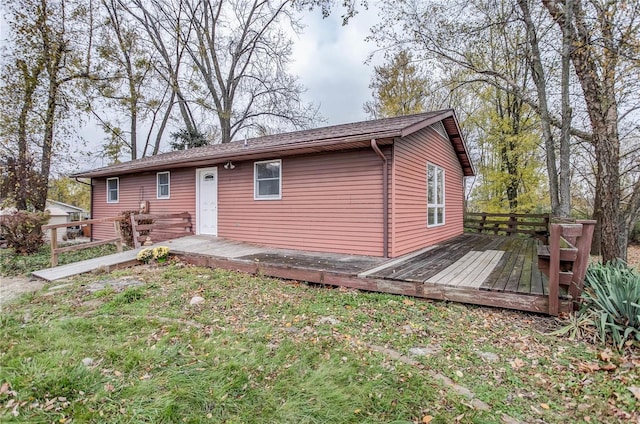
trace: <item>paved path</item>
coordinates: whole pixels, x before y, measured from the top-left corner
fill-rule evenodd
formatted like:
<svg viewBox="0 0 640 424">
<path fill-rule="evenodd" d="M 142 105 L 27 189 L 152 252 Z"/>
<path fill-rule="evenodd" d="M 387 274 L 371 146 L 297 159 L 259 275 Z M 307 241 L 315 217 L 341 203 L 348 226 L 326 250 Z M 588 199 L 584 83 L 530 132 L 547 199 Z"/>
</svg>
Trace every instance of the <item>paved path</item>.
<svg viewBox="0 0 640 424">
<path fill-rule="evenodd" d="M 138 263 L 135 256 L 142 248 L 100 257 L 41 270 L 33 272 L 32 275 L 47 281 L 55 281 L 99 269 L 111 270 L 132 265 Z"/>
</svg>

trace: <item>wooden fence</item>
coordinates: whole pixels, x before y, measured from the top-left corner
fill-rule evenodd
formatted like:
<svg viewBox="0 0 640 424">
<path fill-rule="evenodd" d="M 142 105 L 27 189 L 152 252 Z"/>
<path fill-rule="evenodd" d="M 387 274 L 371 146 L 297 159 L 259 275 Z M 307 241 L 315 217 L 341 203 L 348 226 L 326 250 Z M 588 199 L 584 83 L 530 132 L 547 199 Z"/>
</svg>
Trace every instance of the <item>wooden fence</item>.
<svg viewBox="0 0 640 424">
<path fill-rule="evenodd" d="M 51 230 L 50 238 L 51 250 L 51 266 L 54 267 L 58 265 L 58 257 L 60 253 L 75 251 L 107 244 L 115 244 L 118 252 L 122 252 L 123 248 L 123 240 L 119 223 L 123 218 L 120 216 L 116 217 L 110 217 L 98 219 L 93 219 L 78 221 L 74 221 L 57 224 L 43 225 L 42 230 Z M 58 248 L 57 232 L 59 228 L 64 228 L 89 225 L 97 223 L 104 223 L 106 222 L 113 222 L 114 232 L 114 237 L 109 239 L 84 243 L 79 243 L 74 245 Z"/>
<path fill-rule="evenodd" d="M 520 235 L 525 235 L 538 238 L 546 243 L 550 219 L 550 214 L 527 214 L 505 213 L 465 213 L 464 229 L 471 232 L 500 234 L 510 236 Z"/>
</svg>

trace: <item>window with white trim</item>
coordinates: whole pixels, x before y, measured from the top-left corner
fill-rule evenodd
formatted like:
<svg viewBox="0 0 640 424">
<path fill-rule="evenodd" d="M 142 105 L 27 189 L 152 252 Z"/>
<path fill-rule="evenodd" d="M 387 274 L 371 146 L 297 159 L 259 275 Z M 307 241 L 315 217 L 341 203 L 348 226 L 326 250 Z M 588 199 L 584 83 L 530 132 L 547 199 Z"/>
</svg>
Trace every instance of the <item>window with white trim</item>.
<svg viewBox="0 0 640 424">
<path fill-rule="evenodd" d="M 445 176 L 444 178 L 445 172 L 443 168 L 429 163 L 427 166 L 427 222 L 427 226 L 434 226 L 443 225 L 445 222 Z"/>
<path fill-rule="evenodd" d="M 170 172 L 166 171 L 167 172 L 157 172 L 157 199 L 168 199 L 170 196 Z"/>
<path fill-rule="evenodd" d="M 281 169 L 282 167 L 281 160 L 276 160 L 254 162 L 254 200 L 277 200 L 281 199 L 282 178 Z"/>
<path fill-rule="evenodd" d="M 118 203 L 119 199 L 119 180 L 118 176 L 113 178 L 107 178 L 106 182 L 107 188 L 107 203 Z"/>
</svg>

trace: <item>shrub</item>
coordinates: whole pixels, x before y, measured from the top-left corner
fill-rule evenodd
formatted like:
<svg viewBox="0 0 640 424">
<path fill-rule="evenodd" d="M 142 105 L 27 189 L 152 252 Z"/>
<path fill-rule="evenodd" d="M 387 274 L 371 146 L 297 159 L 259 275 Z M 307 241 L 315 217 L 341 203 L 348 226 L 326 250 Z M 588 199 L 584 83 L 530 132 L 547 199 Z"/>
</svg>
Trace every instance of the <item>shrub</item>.
<svg viewBox="0 0 640 424">
<path fill-rule="evenodd" d="M 120 226 L 121 234 L 126 245 L 133 248 L 135 245 L 133 239 L 133 231 L 131 223 L 131 215 L 138 214 L 140 213 L 136 210 L 128 210 L 120 212 L 120 215 L 123 216 L 123 220 L 120 221 Z M 152 224 L 153 220 L 149 219 L 140 221 L 141 224 Z M 148 230 L 140 231 L 141 236 L 150 234 Z"/>
<path fill-rule="evenodd" d="M 640 342 L 640 273 L 630 268 L 622 261 L 608 263 L 607 265 L 593 264 L 588 268 L 585 279 L 585 289 L 583 293 L 584 306 L 580 313 L 585 314 L 593 313 L 593 322 L 599 334 L 600 340 L 604 342 L 610 336 L 619 349 L 622 349 L 626 341 L 634 338 Z"/>
<path fill-rule="evenodd" d="M 123 237 L 124 243 L 130 247 L 134 247 L 133 238 L 133 231 L 131 223 L 131 218 L 130 218 L 132 214 L 137 214 L 139 211 L 131 210 L 126 210 L 128 211 L 123 211 L 119 214 L 124 217 L 120 222 L 120 229 L 122 237 Z"/>
<path fill-rule="evenodd" d="M 136 259 L 146 264 L 150 262 L 154 257 L 154 254 L 152 249 L 148 248 L 145 248 L 138 252 Z"/>
<path fill-rule="evenodd" d="M 160 263 L 164 262 L 167 260 L 169 253 L 169 248 L 165 246 L 158 246 L 153 249 L 153 255 L 154 259 Z"/>
<path fill-rule="evenodd" d="M 31 212 L 20 210 L 9 215 L 5 215 L 0 224 L 0 230 L 8 245 L 14 249 L 16 253 L 23 255 L 34 254 L 44 245 L 44 236 L 41 227 L 49 221 L 49 212 Z"/>
</svg>

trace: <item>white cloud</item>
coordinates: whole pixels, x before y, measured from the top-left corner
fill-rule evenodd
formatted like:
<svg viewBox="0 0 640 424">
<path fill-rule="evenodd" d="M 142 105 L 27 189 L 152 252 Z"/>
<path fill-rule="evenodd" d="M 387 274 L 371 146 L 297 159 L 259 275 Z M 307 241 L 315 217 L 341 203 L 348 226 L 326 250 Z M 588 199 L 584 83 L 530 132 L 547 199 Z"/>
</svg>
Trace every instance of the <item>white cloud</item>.
<svg viewBox="0 0 640 424">
<path fill-rule="evenodd" d="M 375 10 L 364 10 L 350 20 L 348 25 L 342 27 L 342 20 L 337 10 L 327 18 L 323 19 L 319 11 L 315 10 L 305 15 L 303 22 L 305 27 L 299 37 L 294 38 L 293 62 L 290 67 L 291 72 L 299 76 L 301 82 L 308 90 L 305 94 L 305 99 L 320 106 L 320 112 L 329 125 L 363 120 L 368 119 L 361 106 L 372 96 L 368 87 L 373 69 L 373 65 L 364 64 L 370 52 L 375 49 L 375 44 L 365 42 L 365 38 L 369 33 L 369 29 L 378 19 Z"/>
</svg>

